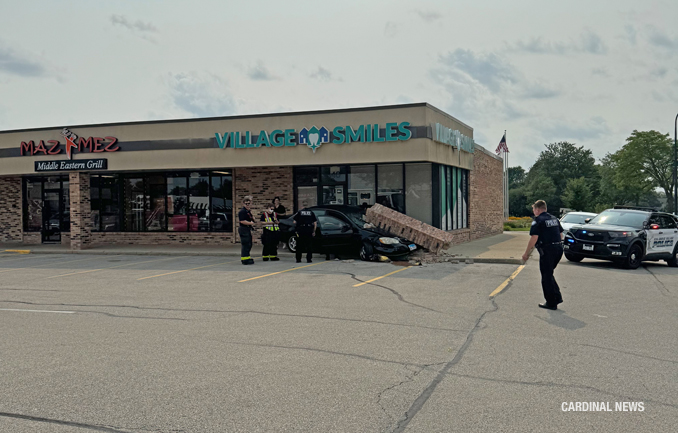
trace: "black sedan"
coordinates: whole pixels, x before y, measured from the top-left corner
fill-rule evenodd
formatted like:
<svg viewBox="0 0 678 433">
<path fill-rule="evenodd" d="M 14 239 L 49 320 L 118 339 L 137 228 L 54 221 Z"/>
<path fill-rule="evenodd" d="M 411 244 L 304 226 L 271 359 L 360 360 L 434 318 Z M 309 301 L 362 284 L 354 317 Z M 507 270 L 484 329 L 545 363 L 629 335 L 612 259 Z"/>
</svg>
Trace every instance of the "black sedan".
<svg viewBox="0 0 678 433">
<path fill-rule="evenodd" d="M 318 219 L 318 225 L 313 243 L 314 252 L 324 254 L 347 255 L 358 255 L 363 260 L 372 260 L 375 255 L 382 255 L 392 259 L 405 259 L 408 254 L 417 249 L 416 245 L 403 239 L 391 236 L 387 233 L 367 223 L 364 219 L 365 213 L 362 208 L 342 205 L 312 206 L 311 209 Z M 281 241 L 285 243 L 291 252 L 296 252 L 297 241 L 293 219 L 294 215 L 280 221 L 280 230 Z"/>
</svg>

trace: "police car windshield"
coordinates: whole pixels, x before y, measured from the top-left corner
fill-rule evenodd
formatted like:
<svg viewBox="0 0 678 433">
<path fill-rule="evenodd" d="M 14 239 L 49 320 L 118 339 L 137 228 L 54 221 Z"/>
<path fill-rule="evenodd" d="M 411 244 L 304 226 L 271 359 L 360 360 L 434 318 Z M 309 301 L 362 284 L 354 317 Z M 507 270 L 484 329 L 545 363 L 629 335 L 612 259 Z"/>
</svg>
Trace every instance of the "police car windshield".
<svg viewBox="0 0 678 433">
<path fill-rule="evenodd" d="M 585 223 L 586 218 L 590 218 L 593 216 L 586 215 L 566 214 L 561 220 L 561 222 L 569 223 L 574 224 L 581 224 Z"/>
<path fill-rule="evenodd" d="M 602 224 L 624 226 L 632 227 L 642 229 L 643 227 L 643 222 L 647 219 L 647 215 L 644 213 L 619 211 L 604 211 L 592 220 L 589 224 Z"/>
</svg>

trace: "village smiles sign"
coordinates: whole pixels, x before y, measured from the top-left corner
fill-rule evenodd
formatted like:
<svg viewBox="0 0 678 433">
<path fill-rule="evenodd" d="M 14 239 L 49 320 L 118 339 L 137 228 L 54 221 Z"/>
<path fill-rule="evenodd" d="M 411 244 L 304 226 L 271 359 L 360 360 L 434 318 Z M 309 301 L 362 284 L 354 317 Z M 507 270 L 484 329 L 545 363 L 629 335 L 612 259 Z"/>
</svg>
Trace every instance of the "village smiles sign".
<svg viewBox="0 0 678 433">
<path fill-rule="evenodd" d="M 345 143 L 358 142 L 366 143 L 371 142 L 384 142 L 407 141 L 413 136 L 409 128 L 410 122 L 401 122 L 399 123 L 386 123 L 383 129 L 377 124 L 360 125 L 356 128 L 349 126 L 340 126 L 333 128 L 331 132 L 323 126 L 319 128 L 315 126 L 301 129 L 298 133 L 295 129 L 275 130 L 270 132 L 263 130 L 256 136 L 247 131 L 243 133 L 235 132 L 215 133 L 217 143 L 220 149 L 233 148 L 239 149 L 250 148 L 295 146 L 299 144 L 305 144 L 315 152 L 322 144 L 329 143 L 341 144 Z"/>
</svg>

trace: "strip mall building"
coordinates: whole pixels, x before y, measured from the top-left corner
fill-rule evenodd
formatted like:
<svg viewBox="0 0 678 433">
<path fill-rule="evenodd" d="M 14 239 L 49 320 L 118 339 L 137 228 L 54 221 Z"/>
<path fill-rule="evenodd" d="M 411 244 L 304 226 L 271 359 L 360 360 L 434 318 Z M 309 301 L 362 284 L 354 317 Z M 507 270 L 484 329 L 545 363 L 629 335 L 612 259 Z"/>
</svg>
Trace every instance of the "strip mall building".
<svg viewBox="0 0 678 433">
<path fill-rule="evenodd" d="M 54 127 L 0 132 L 0 243 L 67 243 L 74 250 L 109 244 L 220 244 L 237 242 L 233 225 L 242 197 L 252 195 L 256 214 L 276 195 L 291 214 L 305 201 L 310 205 L 341 204 L 364 206 L 380 203 L 453 234 L 456 242 L 464 242 L 503 231 L 502 160 L 473 142 L 473 129 L 430 105 L 425 103 L 364 108 L 179 120 Z"/>
</svg>

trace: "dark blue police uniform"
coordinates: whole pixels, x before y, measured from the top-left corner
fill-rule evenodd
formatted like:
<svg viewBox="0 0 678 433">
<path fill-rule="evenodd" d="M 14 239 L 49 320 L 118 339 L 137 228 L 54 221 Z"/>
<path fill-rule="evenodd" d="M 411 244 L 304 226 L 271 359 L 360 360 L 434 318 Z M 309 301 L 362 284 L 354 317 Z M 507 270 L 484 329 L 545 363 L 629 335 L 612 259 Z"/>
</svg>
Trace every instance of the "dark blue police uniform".
<svg viewBox="0 0 678 433">
<path fill-rule="evenodd" d="M 301 262 L 302 253 L 306 252 L 307 263 L 312 261 L 312 255 L 313 235 L 314 225 L 317 221 L 315 214 L 310 210 L 305 208 L 299 211 L 294 217 L 294 221 L 296 222 L 297 242 L 296 261 Z"/>
<path fill-rule="evenodd" d="M 560 234 L 564 231 L 558 219 L 547 212 L 542 212 L 533 222 L 530 231 L 530 235 L 538 235 L 538 240 L 536 246 L 540 255 L 540 263 L 541 280 L 543 292 L 547 305 L 555 308 L 558 304 L 563 302 L 560 289 L 554 277 L 554 270 L 557 266 L 563 255 L 563 248 Z"/>
<path fill-rule="evenodd" d="M 254 262 L 250 255 L 253 242 L 252 235 L 252 226 L 246 225 L 239 223 L 238 231 L 241 241 L 241 262 L 246 265 L 254 263 Z M 255 222 L 251 212 L 244 207 L 239 211 L 238 216 L 239 222 L 246 221 Z"/>
</svg>

